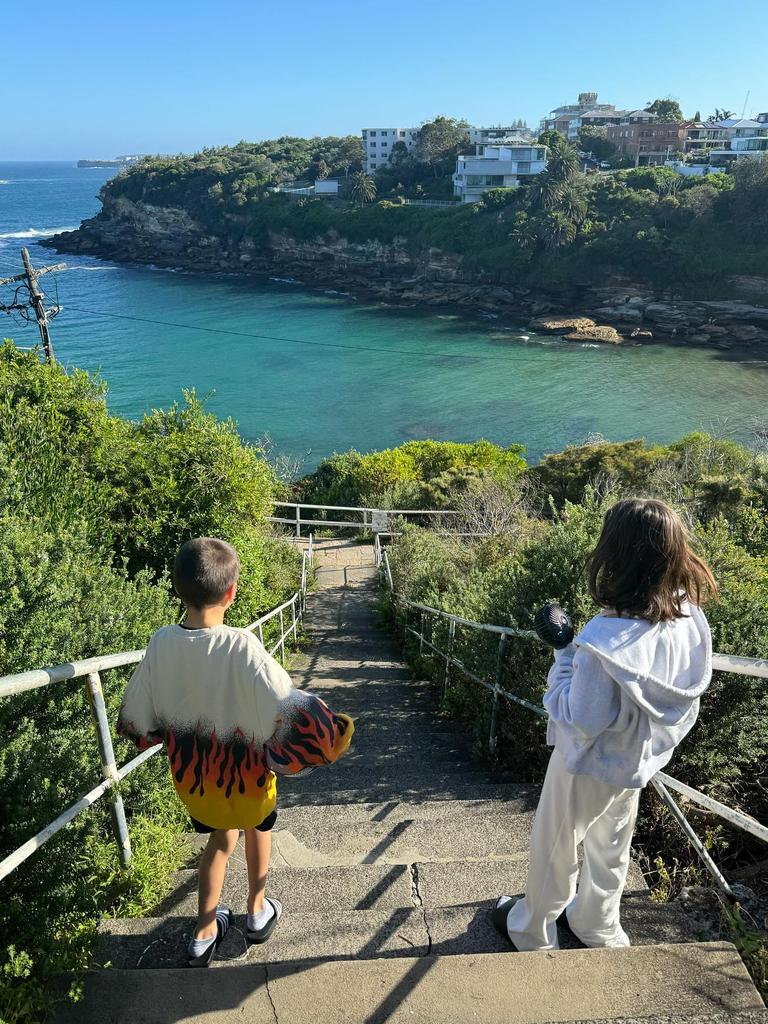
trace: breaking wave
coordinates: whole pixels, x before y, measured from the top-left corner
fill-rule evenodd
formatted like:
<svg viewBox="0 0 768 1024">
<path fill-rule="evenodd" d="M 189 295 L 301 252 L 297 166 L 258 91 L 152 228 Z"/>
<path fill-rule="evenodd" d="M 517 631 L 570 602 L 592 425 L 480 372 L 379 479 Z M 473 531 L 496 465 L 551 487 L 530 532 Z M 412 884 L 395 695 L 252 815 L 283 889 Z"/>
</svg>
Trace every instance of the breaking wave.
<svg viewBox="0 0 768 1024">
<path fill-rule="evenodd" d="M 10 232 L 0 233 L 0 239 L 15 239 L 44 237 L 53 235 L 62 232 L 75 230 L 74 226 L 57 227 L 42 229 L 29 228 L 25 230 Z"/>
</svg>

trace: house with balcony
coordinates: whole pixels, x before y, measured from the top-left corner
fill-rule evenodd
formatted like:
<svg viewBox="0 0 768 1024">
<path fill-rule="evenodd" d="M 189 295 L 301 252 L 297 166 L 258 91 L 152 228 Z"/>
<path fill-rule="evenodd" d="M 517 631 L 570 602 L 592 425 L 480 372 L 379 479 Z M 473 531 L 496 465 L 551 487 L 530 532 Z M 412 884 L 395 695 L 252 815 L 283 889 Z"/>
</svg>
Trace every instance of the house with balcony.
<svg viewBox="0 0 768 1024">
<path fill-rule="evenodd" d="M 522 144 L 517 145 L 479 145 L 475 154 L 463 154 L 458 156 L 456 170 L 453 176 L 454 193 L 464 203 L 476 202 L 489 190 L 495 188 L 515 188 L 546 169 L 547 146 Z"/>
</svg>

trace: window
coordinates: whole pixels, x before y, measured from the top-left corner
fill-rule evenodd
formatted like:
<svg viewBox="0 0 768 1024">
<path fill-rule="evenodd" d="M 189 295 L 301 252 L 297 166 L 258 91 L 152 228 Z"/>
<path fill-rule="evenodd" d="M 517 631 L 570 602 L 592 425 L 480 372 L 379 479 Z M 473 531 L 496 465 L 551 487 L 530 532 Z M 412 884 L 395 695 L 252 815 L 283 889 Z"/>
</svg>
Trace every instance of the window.
<svg viewBox="0 0 768 1024">
<path fill-rule="evenodd" d="M 377 134 L 376 130 L 372 130 L 368 133 L 372 136 L 374 136 Z"/>
<path fill-rule="evenodd" d="M 400 130 L 399 134 L 401 138 L 403 138 L 407 135 L 406 134 L 405 130 Z"/>
<path fill-rule="evenodd" d="M 371 148 L 375 148 L 377 145 L 378 144 L 374 141 L 368 143 Z"/>
<path fill-rule="evenodd" d="M 369 167 L 372 168 L 376 168 L 377 165 L 375 161 L 370 161 L 369 163 Z"/>
<path fill-rule="evenodd" d="M 388 143 L 385 141 L 384 140 L 381 144 L 383 149 L 384 148 L 388 147 Z"/>
<path fill-rule="evenodd" d="M 530 173 L 531 169 L 531 161 L 519 161 L 517 165 L 517 174 L 523 173 L 524 174 Z"/>
</svg>

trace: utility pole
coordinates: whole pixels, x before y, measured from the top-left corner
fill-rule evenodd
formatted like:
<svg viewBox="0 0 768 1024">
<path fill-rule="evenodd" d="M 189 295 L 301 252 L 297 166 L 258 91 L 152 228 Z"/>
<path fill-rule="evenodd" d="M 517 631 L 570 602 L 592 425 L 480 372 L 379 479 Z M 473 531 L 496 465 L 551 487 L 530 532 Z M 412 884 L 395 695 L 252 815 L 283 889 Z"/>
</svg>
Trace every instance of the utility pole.
<svg viewBox="0 0 768 1024">
<path fill-rule="evenodd" d="M 49 329 L 49 322 L 60 310 L 59 305 L 46 309 L 44 302 L 45 295 L 39 288 L 37 283 L 39 278 L 48 273 L 66 269 L 66 265 L 62 263 L 37 270 L 32 266 L 27 247 L 21 249 L 24 273 L 0 280 L 0 285 L 22 282 L 11 304 L 0 304 L 0 311 L 10 313 L 17 310 L 29 321 L 29 309 L 33 310 L 36 318 L 46 359 L 50 364 L 55 361 Z M 28 301 L 18 302 L 18 292 L 25 288 L 29 296 Z"/>
</svg>

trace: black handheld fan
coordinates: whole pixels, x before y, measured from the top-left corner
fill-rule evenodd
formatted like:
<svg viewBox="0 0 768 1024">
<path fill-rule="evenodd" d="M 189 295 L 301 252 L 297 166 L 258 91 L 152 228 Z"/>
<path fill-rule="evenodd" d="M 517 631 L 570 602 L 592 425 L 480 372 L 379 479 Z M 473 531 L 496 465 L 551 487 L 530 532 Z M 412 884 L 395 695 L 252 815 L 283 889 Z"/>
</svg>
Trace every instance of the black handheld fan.
<svg viewBox="0 0 768 1024">
<path fill-rule="evenodd" d="M 563 649 L 574 639 L 574 629 L 570 618 L 561 606 L 555 603 L 548 603 L 536 612 L 534 619 L 534 628 L 539 637 L 546 643 L 556 649 Z"/>
</svg>

